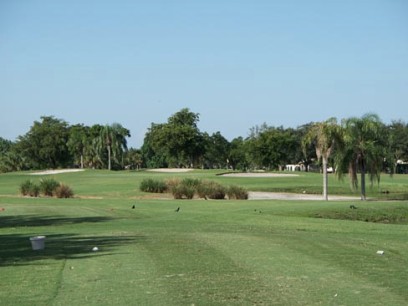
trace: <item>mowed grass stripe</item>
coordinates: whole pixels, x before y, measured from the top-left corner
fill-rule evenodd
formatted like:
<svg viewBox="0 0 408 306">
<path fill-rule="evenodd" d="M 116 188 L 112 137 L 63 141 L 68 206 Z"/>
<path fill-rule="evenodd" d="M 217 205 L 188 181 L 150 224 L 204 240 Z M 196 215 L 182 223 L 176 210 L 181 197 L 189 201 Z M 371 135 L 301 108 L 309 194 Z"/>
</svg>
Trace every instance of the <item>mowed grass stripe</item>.
<svg viewBox="0 0 408 306">
<path fill-rule="evenodd" d="M 114 252 L 106 251 L 102 245 L 99 252 L 83 260 L 68 260 L 64 274 L 64 280 L 59 294 L 54 301 L 52 305 L 127 305 L 165 305 L 168 297 L 168 293 L 164 286 L 160 285 L 157 269 L 143 243 L 147 238 L 141 236 L 130 243 L 122 246 Z"/>
<path fill-rule="evenodd" d="M 394 259 L 379 256 L 364 246 L 353 247 L 354 242 L 347 242 L 331 237 L 308 237 L 306 233 L 301 233 L 300 236 L 291 234 L 287 235 L 282 234 L 267 236 L 257 235 L 210 234 L 205 236 L 208 242 L 220 249 L 237 263 L 241 267 L 256 274 L 259 278 L 258 283 L 267 284 L 268 294 L 266 301 L 287 305 L 304 304 L 304 300 L 312 304 L 328 304 L 336 294 L 337 303 L 362 305 L 367 304 L 390 303 L 397 305 L 402 305 L 407 302 L 406 289 L 406 282 L 401 282 L 401 278 L 406 280 L 406 273 L 401 268 L 405 262 L 401 259 L 391 265 L 388 263 Z M 377 259 L 373 265 L 373 258 Z M 394 279 L 393 283 L 386 283 Z M 389 290 L 392 286 L 396 290 Z M 339 253 L 339 249 L 344 251 Z"/>
<path fill-rule="evenodd" d="M 207 243 L 206 239 L 201 239 L 200 235 L 185 233 L 174 236 L 168 235 L 162 235 L 148 242 L 151 257 L 159 269 L 161 277 L 169 293 L 168 300 L 171 305 L 182 305 L 201 304 L 205 305 L 246 304 L 253 304 L 267 299 L 259 290 L 260 285 L 258 279 L 252 272 L 239 265 L 230 257 L 220 250 Z"/>
</svg>

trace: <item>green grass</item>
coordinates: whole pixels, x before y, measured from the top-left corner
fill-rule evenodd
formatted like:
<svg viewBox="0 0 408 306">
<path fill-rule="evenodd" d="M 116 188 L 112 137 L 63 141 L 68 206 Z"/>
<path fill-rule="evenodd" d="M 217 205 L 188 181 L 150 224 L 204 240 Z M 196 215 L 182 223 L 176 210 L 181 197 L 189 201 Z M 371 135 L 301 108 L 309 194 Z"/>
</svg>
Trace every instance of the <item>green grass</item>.
<svg viewBox="0 0 408 306">
<path fill-rule="evenodd" d="M 19 195 L 19 185 L 28 178 L 37 183 L 44 177 L 53 178 L 71 187 L 74 193 L 84 197 L 127 198 L 144 196 L 149 195 L 138 190 L 141 181 L 147 178 L 161 179 L 172 178 L 195 178 L 216 181 L 225 186 L 232 185 L 241 186 L 251 191 L 263 191 L 317 194 L 322 194 L 322 176 L 318 173 L 295 172 L 299 177 L 275 178 L 242 178 L 218 176 L 219 170 L 197 170 L 185 173 L 158 173 L 146 171 L 114 171 L 88 170 L 83 172 L 69 173 L 47 176 L 28 176 L 26 172 L 0 174 L 0 195 Z M 371 198 L 390 200 L 408 200 L 408 175 L 395 175 L 391 177 L 383 173 L 380 185 L 375 184 L 371 187 L 367 183 L 367 195 Z M 329 175 L 329 195 L 350 195 L 359 196 L 359 191 L 351 191 L 347 176 L 343 180 L 339 180 L 333 175 Z"/>
<path fill-rule="evenodd" d="M 351 211 L 349 202 L 298 201 L 241 201 L 167 200 L 145 199 L 146 194 L 138 191 L 138 183 L 148 176 L 163 177 L 171 176 L 209 178 L 227 185 L 232 181 L 249 189 L 253 182 L 249 179 L 233 180 L 216 177 L 214 172 L 201 171 L 177 175 L 130 172 L 87 171 L 83 173 L 60 174 L 53 177 L 72 187 L 78 197 L 73 199 L 37 198 L 25 198 L 17 196 L 19 183 L 27 177 L 21 173 L 0 175 L 0 207 L 6 209 L 0 213 L 0 305 L 251 305 L 408 305 L 408 285 L 407 203 L 403 201 L 373 201 L 353 203 L 359 208 Z M 46 235 L 46 248 L 42 251 L 31 251 L 29 236 Z M 388 216 L 389 224 L 352 218 L 353 213 L 364 218 L 375 216 Z M 407 179 L 400 177 L 396 186 L 385 180 L 391 190 L 406 186 Z M 320 176 L 307 175 L 303 180 L 306 188 L 308 178 L 313 186 Z M 296 185 L 296 178 L 279 184 L 288 188 Z M 260 179 L 261 191 L 268 183 Z M 376 254 L 377 249 L 386 251 L 382 256 Z M 91 252 L 93 246 L 99 246 L 99 252 Z M 178 206 L 181 212 L 174 212 Z M 390 216 L 400 216 L 398 220 Z"/>
</svg>

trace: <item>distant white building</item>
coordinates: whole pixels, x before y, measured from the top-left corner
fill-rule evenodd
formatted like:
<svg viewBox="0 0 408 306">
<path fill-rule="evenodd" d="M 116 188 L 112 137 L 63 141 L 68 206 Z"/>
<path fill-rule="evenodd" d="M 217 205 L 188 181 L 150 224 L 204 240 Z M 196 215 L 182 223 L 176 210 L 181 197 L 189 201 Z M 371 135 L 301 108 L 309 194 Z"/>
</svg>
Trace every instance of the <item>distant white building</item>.
<svg viewBox="0 0 408 306">
<path fill-rule="evenodd" d="M 306 169 L 306 166 L 302 163 L 298 163 L 300 164 L 289 164 L 285 165 L 285 170 L 294 172 L 297 171 L 302 171 L 317 172 L 321 171 L 321 168 L 317 166 L 312 164 L 308 166 L 308 169 Z M 328 167 L 327 170 L 328 173 L 334 173 L 334 171 L 333 167 Z"/>
<path fill-rule="evenodd" d="M 298 163 L 300 164 L 289 164 L 285 165 L 285 170 L 288 171 L 306 171 L 306 168 L 303 163 Z"/>
<path fill-rule="evenodd" d="M 406 162 L 402 160 L 397 160 L 395 171 L 398 174 L 408 174 L 408 162 Z"/>
</svg>

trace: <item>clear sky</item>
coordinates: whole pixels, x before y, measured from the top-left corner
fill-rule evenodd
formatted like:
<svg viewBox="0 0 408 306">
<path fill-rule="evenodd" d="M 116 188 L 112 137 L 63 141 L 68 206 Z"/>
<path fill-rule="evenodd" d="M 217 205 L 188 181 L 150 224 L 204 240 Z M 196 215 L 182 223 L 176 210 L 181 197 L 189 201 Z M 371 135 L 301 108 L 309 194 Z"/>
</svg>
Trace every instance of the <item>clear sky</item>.
<svg viewBox="0 0 408 306">
<path fill-rule="evenodd" d="M 313 121 L 321 121 L 333 116 L 339 119 L 376 112 L 385 123 L 400 119 L 408 122 L 408 1 L 404 0 L 137 0 L 94 0 L 0 0 L 0 137 L 12 140 L 28 132 L 33 122 L 44 115 L 64 119 L 70 124 L 82 123 L 86 125 L 120 123 L 131 131 L 129 146 L 140 147 L 146 130 L 152 122 L 159 123 L 166 122 L 169 116 L 185 107 L 200 115 L 199 127 L 201 131 L 211 133 L 219 131 L 229 140 L 239 136 L 247 137 L 250 127 L 264 123 L 274 126 L 295 127 Z"/>
</svg>

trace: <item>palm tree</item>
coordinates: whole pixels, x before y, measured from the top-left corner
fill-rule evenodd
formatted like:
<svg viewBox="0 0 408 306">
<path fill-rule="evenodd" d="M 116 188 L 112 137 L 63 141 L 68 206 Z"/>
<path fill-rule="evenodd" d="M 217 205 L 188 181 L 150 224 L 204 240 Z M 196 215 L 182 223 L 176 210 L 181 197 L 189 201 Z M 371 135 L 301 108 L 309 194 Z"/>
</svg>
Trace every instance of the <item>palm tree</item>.
<svg viewBox="0 0 408 306">
<path fill-rule="evenodd" d="M 303 150 L 306 151 L 307 146 L 314 143 L 317 158 L 322 160 L 323 178 L 323 196 L 324 200 L 328 200 L 328 174 L 327 172 L 328 160 L 333 150 L 334 146 L 336 142 L 340 142 L 340 128 L 337 124 L 337 118 L 331 118 L 323 122 L 313 123 L 304 138 L 302 142 Z"/>
<path fill-rule="evenodd" d="M 358 181 L 357 174 L 360 173 L 361 187 L 361 200 L 366 200 L 366 174 L 369 173 L 372 185 L 375 178 L 379 184 L 380 179 L 380 175 L 383 165 L 384 159 L 387 155 L 387 147 L 386 142 L 388 138 L 385 136 L 386 130 L 384 125 L 376 114 L 369 113 L 360 118 L 353 117 L 345 120 L 342 123 L 344 134 L 344 145 L 337 155 L 336 163 L 339 171 L 336 171 L 340 177 L 345 173 L 349 173 L 352 186 L 355 190 L 358 186 Z"/>
<path fill-rule="evenodd" d="M 130 137 L 130 131 L 126 129 L 121 125 L 117 123 L 110 125 L 105 125 L 100 131 L 100 135 L 96 140 L 96 144 L 99 152 L 102 152 L 102 148 L 106 148 L 108 156 L 108 170 L 111 170 L 112 158 L 116 161 L 118 161 L 118 157 L 122 156 L 124 150 L 127 150 L 127 144 L 126 137 Z"/>
</svg>

